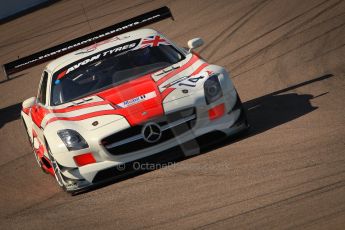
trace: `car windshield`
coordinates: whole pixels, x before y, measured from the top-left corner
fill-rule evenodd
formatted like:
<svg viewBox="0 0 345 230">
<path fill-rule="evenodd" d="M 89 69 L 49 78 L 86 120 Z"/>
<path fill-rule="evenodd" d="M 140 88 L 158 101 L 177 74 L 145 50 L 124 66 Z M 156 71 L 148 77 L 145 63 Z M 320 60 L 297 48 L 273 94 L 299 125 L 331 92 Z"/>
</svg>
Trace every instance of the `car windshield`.
<svg viewBox="0 0 345 230">
<path fill-rule="evenodd" d="M 95 55 L 90 58 L 76 61 L 77 62 L 67 66 L 54 74 L 52 82 L 51 97 L 51 105 L 57 105 L 72 101 L 106 89 L 132 80 L 175 64 L 186 57 L 178 51 L 171 45 L 160 45 L 158 46 L 149 46 L 145 48 L 137 49 L 111 55 L 107 55 L 103 57 L 100 55 Z"/>
</svg>

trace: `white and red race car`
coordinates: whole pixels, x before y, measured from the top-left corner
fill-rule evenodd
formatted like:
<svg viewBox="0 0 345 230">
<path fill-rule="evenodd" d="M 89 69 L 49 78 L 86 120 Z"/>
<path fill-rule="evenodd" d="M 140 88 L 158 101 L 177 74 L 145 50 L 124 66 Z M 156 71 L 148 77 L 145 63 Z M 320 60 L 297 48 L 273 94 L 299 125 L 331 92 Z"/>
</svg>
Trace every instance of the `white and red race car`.
<svg viewBox="0 0 345 230">
<path fill-rule="evenodd" d="M 65 191 L 74 192 L 104 181 L 106 176 L 116 177 L 118 167 L 178 146 L 182 146 L 205 134 L 216 131 L 221 132 L 228 136 L 240 132 L 248 127 L 241 102 L 227 71 L 222 67 L 209 64 L 192 51 L 203 43 L 199 37 L 188 42 L 189 50 L 179 47 L 155 30 L 142 29 L 120 35 L 61 57 L 49 63 L 43 72 L 37 96 L 24 100 L 21 114 L 39 166 L 45 171 L 55 176 L 58 183 Z M 184 148 L 186 155 L 194 152 Z"/>
</svg>

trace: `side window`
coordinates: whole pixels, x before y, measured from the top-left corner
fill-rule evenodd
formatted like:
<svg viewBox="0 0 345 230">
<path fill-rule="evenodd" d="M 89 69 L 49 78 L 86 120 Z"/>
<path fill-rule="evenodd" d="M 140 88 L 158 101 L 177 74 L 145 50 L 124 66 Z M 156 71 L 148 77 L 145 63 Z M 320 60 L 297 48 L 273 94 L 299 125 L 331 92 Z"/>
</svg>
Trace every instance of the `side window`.
<svg viewBox="0 0 345 230">
<path fill-rule="evenodd" d="M 44 105 L 46 104 L 46 96 L 47 88 L 48 76 L 47 72 L 44 72 L 43 75 L 39 91 L 38 96 L 38 101 Z"/>
</svg>

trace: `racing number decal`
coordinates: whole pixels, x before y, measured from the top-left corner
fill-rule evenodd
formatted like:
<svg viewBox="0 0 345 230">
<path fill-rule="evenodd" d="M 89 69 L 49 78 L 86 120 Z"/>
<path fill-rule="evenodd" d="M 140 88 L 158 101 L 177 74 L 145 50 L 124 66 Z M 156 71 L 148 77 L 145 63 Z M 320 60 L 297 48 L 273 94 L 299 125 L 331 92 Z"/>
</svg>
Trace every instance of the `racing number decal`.
<svg viewBox="0 0 345 230">
<path fill-rule="evenodd" d="M 195 87 L 196 86 L 198 81 L 204 78 L 205 78 L 205 77 L 201 75 L 201 76 L 190 78 L 187 79 L 183 81 L 178 83 L 178 86 Z"/>
<path fill-rule="evenodd" d="M 164 86 L 164 88 L 176 88 L 174 89 L 181 88 L 179 89 L 193 88 L 197 86 L 200 80 L 201 80 L 207 77 L 208 75 L 208 73 L 206 72 L 202 72 L 204 73 L 197 74 L 190 77 L 189 76 L 185 76 L 174 81 Z"/>
</svg>

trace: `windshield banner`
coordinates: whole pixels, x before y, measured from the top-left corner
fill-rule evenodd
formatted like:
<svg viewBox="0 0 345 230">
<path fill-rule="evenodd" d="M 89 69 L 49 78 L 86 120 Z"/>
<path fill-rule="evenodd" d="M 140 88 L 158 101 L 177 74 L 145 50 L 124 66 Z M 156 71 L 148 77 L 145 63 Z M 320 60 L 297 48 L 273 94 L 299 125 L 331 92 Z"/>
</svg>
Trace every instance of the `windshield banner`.
<svg viewBox="0 0 345 230">
<path fill-rule="evenodd" d="M 100 52 L 79 60 L 75 63 L 73 63 L 67 66 L 58 74 L 56 79 L 55 84 L 59 84 L 60 83 L 60 79 L 71 72 L 78 69 L 78 68 L 87 64 L 95 62 L 102 59 L 107 56 L 114 55 L 116 55 L 130 50 L 138 46 L 140 42 L 140 39 L 135 39 L 137 40 L 130 41 L 110 48 L 102 51 Z"/>
</svg>

